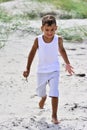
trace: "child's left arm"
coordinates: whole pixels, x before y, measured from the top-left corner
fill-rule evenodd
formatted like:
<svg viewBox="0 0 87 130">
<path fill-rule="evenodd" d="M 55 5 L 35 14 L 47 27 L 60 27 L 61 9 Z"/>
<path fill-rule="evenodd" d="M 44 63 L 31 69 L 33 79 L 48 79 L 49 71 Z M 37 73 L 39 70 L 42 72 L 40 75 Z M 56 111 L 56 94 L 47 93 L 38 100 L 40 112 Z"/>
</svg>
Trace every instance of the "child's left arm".
<svg viewBox="0 0 87 130">
<path fill-rule="evenodd" d="M 66 64 L 66 71 L 68 71 L 71 76 L 74 72 L 73 69 L 73 68 L 70 64 L 70 62 L 68 58 L 67 54 L 63 45 L 63 41 L 62 37 L 59 37 L 58 43 L 59 41 L 58 45 L 59 43 L 59 49 L 60 53 L 64 60 Z"/>
</svg>

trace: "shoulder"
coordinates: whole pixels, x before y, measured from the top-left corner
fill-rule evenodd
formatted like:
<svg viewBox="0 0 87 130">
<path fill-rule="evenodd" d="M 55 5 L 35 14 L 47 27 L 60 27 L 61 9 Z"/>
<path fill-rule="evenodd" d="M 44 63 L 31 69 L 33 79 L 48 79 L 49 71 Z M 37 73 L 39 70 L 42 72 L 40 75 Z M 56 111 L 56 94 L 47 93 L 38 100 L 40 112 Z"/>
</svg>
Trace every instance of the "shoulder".
<svg viewBox="0 0 87 130">
<path fill-rule="evenodd" d="M 63 42 L 63 38 L 62 37 L 57 35 L 58 34 L 55 34 L 55 38 L 58 39 L 58 43 L 59 43 Z"/>
<path fill-rule="evenodd" d="M 60 35 L 58 38 L 58 43 L 60 51 L 62 48 L 63 50 L 63 39 Z"/>
<path fill-rule="evenodd" d="M 58 42 L 59 44 L 63 43 L 63 39 L 60 35 L 58 38 Z"/>
<path fill-rule="evenodd" d="M 38 38 L 37 36 L 34 40 L 34 42 L 33 46 L 36 48 L 38 48 Z"/>
<path fill-rule="evenodd" d="M 42 38 L 42 34 L 40 35 L 39 36 L 38 34 L 37 39 Z"/>
</svg>

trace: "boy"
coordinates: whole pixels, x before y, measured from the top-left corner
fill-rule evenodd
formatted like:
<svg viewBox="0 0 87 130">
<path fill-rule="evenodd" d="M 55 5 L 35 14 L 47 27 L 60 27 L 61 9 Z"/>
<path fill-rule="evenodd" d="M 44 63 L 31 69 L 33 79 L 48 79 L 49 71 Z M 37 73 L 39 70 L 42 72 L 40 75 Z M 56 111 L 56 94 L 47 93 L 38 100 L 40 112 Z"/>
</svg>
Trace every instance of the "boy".
<svg viewBox="0 0 87 130">
<path fill-rule="evenodd" d="M 37 95 L 41 97 L 41 99 L 39 103 L 39 107 L 42 109 L 43 109 L 46 98 L 47 97 L 46 92 L 46 86 L 48 83 L 50 87 L 49 94 L 49 95 L 52 99 L 52 121 L 54 124 L 58 124 L 59 122 L 57 117 L 58 101 L 59 93 L 58 88 L 59 78 L 59 74 L 60 70 L 59 65 L 58 51 L 59 51 L 64 60 L 66 64 L 66 69 L 69 73 L 71 76 L 74 72 L 73 71 L 73 67 L 71 66 L 65 50 L 63 46 L 63 42 L 62 38 L 57 36 L 55 33 L 57 29 L 56 20 L 54 16 L 50 15 L 47 15 L 43 17 L 42 22 L 41 31 L 42 29 L 43 34 L 38 36 L 37 37 L 35 40 L 30 52 L 28 58 L 26 69 L 23 73 L 23 76 L 27 78 L 30 72 L 30 69 L 32 62 L 37 50 L 38 50 L 38 54 L 39 60 L 37 72 Z"/>
</svg>

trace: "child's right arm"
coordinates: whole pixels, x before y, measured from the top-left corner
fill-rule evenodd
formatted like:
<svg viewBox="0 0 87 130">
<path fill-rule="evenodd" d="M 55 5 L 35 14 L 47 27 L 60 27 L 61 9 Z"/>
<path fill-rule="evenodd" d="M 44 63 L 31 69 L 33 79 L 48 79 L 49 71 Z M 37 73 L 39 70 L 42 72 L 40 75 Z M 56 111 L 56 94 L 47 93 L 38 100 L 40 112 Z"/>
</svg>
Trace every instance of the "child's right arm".
<svg viewBox="0 0 87 130">
<path fill-rule="evenodd" d="M 32 47 L 29 53 L 27 63 L 26 69 L 23 73 L 23 76 L 27 78 L 30 72 L 30 68 L 35 55 L 38 47 L 38 39 L 36 38 Z"/>
</svg>

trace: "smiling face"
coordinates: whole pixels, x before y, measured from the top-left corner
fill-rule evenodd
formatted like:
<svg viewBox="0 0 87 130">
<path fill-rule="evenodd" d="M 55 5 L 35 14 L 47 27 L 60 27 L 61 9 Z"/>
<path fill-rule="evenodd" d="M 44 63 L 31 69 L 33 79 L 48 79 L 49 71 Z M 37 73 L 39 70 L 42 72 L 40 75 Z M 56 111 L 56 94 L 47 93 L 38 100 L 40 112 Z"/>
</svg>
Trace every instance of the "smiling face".
<svg viewBox="0 0 87 130">
<path fill-rule="evenodd" d="M 47 24 L 46 24 L 42 26 L 41 29 L 44 34 L 44 37 L 48 39 L 52 39 L 54 36 L 56 29 L 57 31 L 57 26 L 55 24 L 51 24 L 50 26 Z"/>
</svg>

